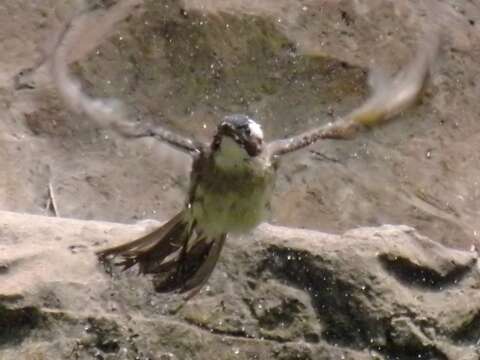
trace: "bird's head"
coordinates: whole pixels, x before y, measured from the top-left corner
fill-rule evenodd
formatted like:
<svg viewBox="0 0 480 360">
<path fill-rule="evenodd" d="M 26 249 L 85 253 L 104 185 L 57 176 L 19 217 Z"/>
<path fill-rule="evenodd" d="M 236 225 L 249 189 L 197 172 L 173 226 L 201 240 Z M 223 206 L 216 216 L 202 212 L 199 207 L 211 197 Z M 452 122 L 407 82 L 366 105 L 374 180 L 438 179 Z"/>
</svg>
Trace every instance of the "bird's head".
<svg viewBox="0 0 480 360">
<path fill-rule="evenodd" d="M 263 137 L 263 132 L 261 126 L 251 118 L 246 115 L 238 114 L 225 116 L 224 118 L 217 128 L 217 132 L 212 143 L 212 150 L 215 151 L 219 149 L 224 139 L 229 138 L 235 142 L 240 148 L 245 150 L 249 157 L 255 157 L 262 152 L 264 144 Z"/>
</svg>

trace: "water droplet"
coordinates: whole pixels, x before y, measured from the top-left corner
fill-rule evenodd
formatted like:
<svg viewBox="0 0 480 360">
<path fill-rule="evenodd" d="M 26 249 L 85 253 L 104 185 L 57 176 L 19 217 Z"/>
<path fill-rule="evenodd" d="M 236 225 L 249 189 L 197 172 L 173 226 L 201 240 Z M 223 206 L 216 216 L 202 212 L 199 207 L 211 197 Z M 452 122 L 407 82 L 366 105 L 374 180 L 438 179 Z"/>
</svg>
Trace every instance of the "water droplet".
<svg viewBox="0 0 480 360">
<path fill-rule="evenodd" d="M 307 6 L 303 6 L 302 9 L 303 11 L 307 11 L 308 9 L 308 7 Z"/>
<path fill-rule="evenodd" d="M 237 355 L 240 353 L 240 349 L 236 347 L 235 347 L 232 349 L 234 354 Z"/>
<path fill-rule="evenodd" d="M 160 355 L 160 360 L 172 360 L 176 359 L 174 354 L 169 352 L 165 353 L 164 353 Z"/>
</svg>

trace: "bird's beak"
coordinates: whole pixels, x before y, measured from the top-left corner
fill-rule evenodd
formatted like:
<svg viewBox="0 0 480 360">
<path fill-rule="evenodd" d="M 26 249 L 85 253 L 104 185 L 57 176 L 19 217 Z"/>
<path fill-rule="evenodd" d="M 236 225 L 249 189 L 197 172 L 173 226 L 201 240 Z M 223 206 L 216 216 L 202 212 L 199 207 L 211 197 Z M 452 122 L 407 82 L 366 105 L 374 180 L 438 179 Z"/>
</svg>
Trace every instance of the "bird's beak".
<svg viewBox="0 0 480 360">
<path fill-rule="evenodd" d="M 241 145 L 246 151 L 251 158 L 258 155 L 262 152 L 263 148 L 263 139 L 253 136 L 249 136 L 247 137 L 240 134 L 232 127 L 227 124 L 222 127 L 221 134 L 223 136 L 227 136 L 233 139 L 237 143 Z"/>
<path fill-rule="evenodd" d="M 244 143 L 245 150 L 246 150 L 249 156 L 253 157 L 258 155 L 262 152 L 263 148 L 263 140 L 256 137 L 249 137 L 251 138 L 245 140 Z"/>
</svg>

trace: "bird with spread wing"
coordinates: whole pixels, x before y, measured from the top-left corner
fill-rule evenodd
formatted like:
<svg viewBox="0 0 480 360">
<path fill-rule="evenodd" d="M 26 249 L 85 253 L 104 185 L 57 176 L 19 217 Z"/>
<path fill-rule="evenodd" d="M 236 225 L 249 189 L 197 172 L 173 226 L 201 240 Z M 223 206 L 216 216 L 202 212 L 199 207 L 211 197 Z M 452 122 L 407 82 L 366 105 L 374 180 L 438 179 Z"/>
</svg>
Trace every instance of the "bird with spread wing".
<svg viewBox="0 0 480 360">
<path fill-rule="evenodd" d="M 186 293 L 188 297 L 196 293 L 209 278 L 218 260 L 228 234 L 243 233 L 253 229 L 264 220 L 275 178 L 275 172 L 279 158 L 284 155 L 304 148 L 322 139 L 349 139 L 359 131 L 391 118 L 413 105 L 420 95 L 438 48 L 438 37 L 434 34 L 422 43 L 412 61 L 394 77 L 373 89 L 373 93 L 361 106 L 337 120 L 288 138 L 266 142 L 260 125 L 248 115 L 235 114 L 227 116 L 221 121 L 211 142 L 205 143 L 184 137 L 162 127 L 152 126 L 144 122 L 128 121 L 122 104 L 115 100 L 92 98 L 84 92 L 80 83 L 69 71 L 69 59 L 77 41 L 87 30 L 87 26 L 92 16 L 107 16 L 103 9 L 80 11 L 67 23 L 58 37 L 52 52 L 46 57 L 50 66 L 52 78 L 60 95 L 71 110 L 84 115 L 128 138 L 153 137 L 189 154 L 193 159 L 189 189 L 183 210 L 161 226 L 139 239 L 98 251 L 99 258 L 117 257 L 122 259 L 117 263 L 126 269 L 137 265 L 141 274 L 155 274 L 157 291 Z M 135 4 L 139 0 L 125 0 Z"/>
</svg>

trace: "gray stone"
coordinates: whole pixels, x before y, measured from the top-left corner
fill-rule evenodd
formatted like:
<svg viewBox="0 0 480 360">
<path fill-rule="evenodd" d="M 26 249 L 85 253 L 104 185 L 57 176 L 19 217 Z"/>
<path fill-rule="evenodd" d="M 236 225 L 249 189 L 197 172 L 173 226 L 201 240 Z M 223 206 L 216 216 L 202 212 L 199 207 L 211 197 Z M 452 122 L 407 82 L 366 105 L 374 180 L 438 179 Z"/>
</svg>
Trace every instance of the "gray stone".
<svg viewBox="0 0 480 360">
<path fill-rule="evenodd" d="M 313 231 L 291 229 L 264 224 L 249 236 L 231 238 L 216 271 L 202 292 L 185 304 L 180 296 L 155 294 L 149 277 L 138 277 L 134 269 L 124 272 L 108 265 L 101 266 L 92 252 L 112 242 L 122 242 L 142 234 L 152 224 L 126 225 L 113 223 L 75 220 L 0 212 L 0 261 L 3 270 L 0 274 L 0 358 L 5 359 L 58 359 L 62 358 L 147 359 L 165 358 L 196 359 L 368 359 L 375 354 L 380 359 L 475 359 L 480 309 L 480 277 L 476 253 L 449 249 L 422 236 L 407 226 L 384 226 L 377 228 L 360 228 L 341 235 L 329 235 Z"/>
<path fill-rule="evenodd" d="M 479 359 L 480 325 L 477 253 L 447 248 L 427 238 L 457 248 L 478 247 L 479 180 L 479 104 L 480 10 L 473 1 L 358 0 L 354 1 L 233 0 L 147 1 L 100 44 L 96 38 L 79 46 L 72 58 L 82 60 L 72 65 L 91 94 L 122 98 L 131 109 L 132 118 L 153 117 L 160 123 L 207 140 L 219 119 L 227 113 L 246 112 L 256 116 L 269 138 L 288 135 L 337 118 L 355 107 L 368 95 L 368 68 L 394 73 L 411 58 L 418 38 L 437 24 L 444 30 L 442 49 L 421 103 L 392 122 L 347 142 L 325 141 L 282 161 L 272 203 L 271 223 L 323 232 L 299 230 L 264 225 L 248 237 L 230 239 L 209 285 L 186 305 L 174 297 L 160 296 L 153 291 L 150 279 L 137 277 L 135 271 L 107 273 L 91 252 L 109 242 L 120 242 L 137 236 L 154 224 L 120 225 L 150 218 L 163 221 L 182 207 L 190 164 L 185 156 L 156 141 L 125 141 L 68 112 L 53 89 L 45 69 L 19 84 L 14 75 L 33 64 L 52 43 L 52 33 L 72 12 L 75 4 L 57 0 L 17 1 L 0 1 L 0 209 L 53 216 L 52 198 L 60 217 L 113 222 L 91 222 L 2 212 L 0 223 L 0 359 L 23 359 L 327 359 Z M 391 223 L 411 225 L 428 238 L 405 226 L 365 227 Z M 85 59 L 86 50 L 96 50 Z"/>
</svg>

